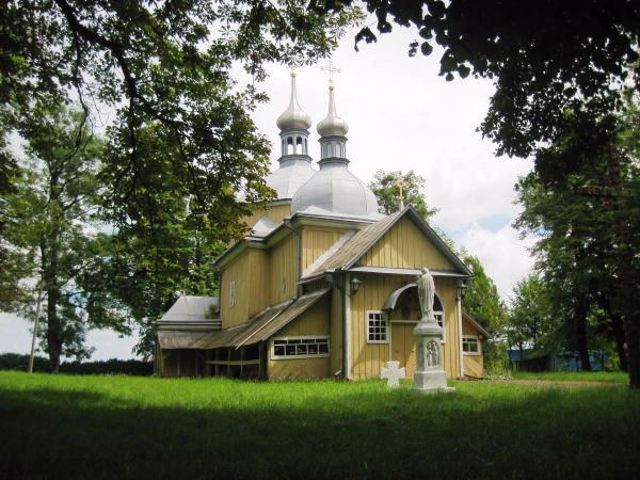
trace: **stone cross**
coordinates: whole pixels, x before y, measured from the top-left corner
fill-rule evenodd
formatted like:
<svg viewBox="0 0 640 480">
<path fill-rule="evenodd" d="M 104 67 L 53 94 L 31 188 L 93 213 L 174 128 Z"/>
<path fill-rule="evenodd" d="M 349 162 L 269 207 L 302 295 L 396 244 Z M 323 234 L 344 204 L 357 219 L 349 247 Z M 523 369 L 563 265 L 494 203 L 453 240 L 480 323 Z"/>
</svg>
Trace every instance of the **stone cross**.
<svg viewBox="0 0 640 480">
<path fill-rule="evenodd" d="M 380 378 L 387 379 L 387 386 L 391 388 L 395 388 L 399 387 L 399 380 L 405 378 L 405 367 L 399 368 L 399 361 L 390 361 L 385 363 L 385 367 L 381 368 Z"/>
</svg>

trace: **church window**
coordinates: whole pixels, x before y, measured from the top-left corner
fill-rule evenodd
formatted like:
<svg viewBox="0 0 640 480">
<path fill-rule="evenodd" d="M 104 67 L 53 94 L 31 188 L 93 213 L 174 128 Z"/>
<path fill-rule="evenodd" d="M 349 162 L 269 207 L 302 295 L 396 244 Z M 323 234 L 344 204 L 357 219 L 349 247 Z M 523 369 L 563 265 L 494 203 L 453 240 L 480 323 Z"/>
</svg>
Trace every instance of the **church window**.
<svg viewBox="0 0 640 480">
<path fill-rule="evenodd" d="M 367 339 L 368 343 L 388 343 L 389 339 L 388 330 L 388 315 L 382 311 L 367 311 Z"/>
<path fill-rule="evenodd" d="M 231 280 L 229 284 L 229 307 L 231 308 L 235 306 L 237 298 L 236 293 L 236 284 L 235 280 Z"/>
<path fill-rule="evenodd" d="M 442 342 L 446 342 L 446 332 L 444 318 L 444 312 L 441 301 L 437 294 L 434 297 L 434 317 L 439 326 L 443 329 L 443 335 Z"/>
<path fill-rule="evenodd" d="M 306 336 L 304 337 L 290 337 L 274 338 L 272 343 L 271 356 L 272 359 L 284 359 L 294 357 L 300 358 L 315 357 L 325 357 L 329 355 L 329 336 L 324 336 L 314 337 Z"/>
<path fill-rule="evenodd" d="M 462 341 L 463 352 L 466 354 L 471 354 L 480 355 L 480 343 L 478 337 L 474 336 L 463 336 Z"/>
<path fill-rule="evenodd" d="M 297 137 L 296 142 L 295 154 L 299 154 L 303 153 L 302 150 L 302 137 Z"/>
<path fill-rule="evenodd" d="M 287 140 L 287 148 L 286 153 L 287 155 L 291 155 L 295 153 L 293 140 L 292 137 L 288 137 Z"/>
</svg>

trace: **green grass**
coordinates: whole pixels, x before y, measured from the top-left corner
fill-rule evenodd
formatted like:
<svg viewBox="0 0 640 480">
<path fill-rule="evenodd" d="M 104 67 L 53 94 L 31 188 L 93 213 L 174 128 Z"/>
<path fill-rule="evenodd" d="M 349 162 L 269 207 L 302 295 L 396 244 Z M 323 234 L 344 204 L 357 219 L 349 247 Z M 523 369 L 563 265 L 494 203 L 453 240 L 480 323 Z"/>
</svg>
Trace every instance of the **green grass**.
<svg viewBox="0 0 640 480">
<path fill-rule="evenodd" d="M 526 372 L 519 372 L 515 371 L 512 375 L 514 379 L 523 380 L 536 380 L 559 381 L 569 381 L 600 382 L 611 383 L 628 384 L 629 380 L 628 374 L 624 372 L 542 372 L 538 373 Z"/>
<path fill-rule="evenodd" d="M 482 382 L 457 382 L 455 393 L 420 396 L 407 389 L 389 390 L 379 381 L 344 383 L 328 382 L 252 383 L 221 379 L 174 379 L 54 375 L 0 372 L 0 478 L 119 478 L 187 479 L 198 478 L 385 478 L 392 479 L 415 478 L 511 478 L 638 478 L 640 463 L 640 395 L 622 386 L 599 388 L 541 388 Z"/>
</svg>

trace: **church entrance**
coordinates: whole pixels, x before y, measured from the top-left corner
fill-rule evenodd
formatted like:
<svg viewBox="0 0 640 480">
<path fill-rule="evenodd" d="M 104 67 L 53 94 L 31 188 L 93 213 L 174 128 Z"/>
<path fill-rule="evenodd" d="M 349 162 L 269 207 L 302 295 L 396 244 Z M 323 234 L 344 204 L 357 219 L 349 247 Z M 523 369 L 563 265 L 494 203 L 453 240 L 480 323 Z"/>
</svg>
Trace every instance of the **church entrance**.
<svg viewBox="0 0 640 480">
<path fill-rule="evenodd" d="M 416 343 L 413 331 L 418 321 L 404 320 L 391 320 L 391 354 L 392 360 L 400 362 L 400 367 L 404 367 L 406 378 L 413 378 L 416 368 Z"/>
</svg>

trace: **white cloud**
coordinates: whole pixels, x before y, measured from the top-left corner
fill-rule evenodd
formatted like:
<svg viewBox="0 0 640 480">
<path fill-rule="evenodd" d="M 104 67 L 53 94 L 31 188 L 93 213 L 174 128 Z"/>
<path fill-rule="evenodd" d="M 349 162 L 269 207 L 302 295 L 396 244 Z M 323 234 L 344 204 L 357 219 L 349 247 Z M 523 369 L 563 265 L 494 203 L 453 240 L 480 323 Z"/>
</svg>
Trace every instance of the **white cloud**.
<svg viewBox="0 0 640 480">
<path fill-rule="evenodd" d="M 507 301 L 512 295 L 513 286 L 531 270 L 534 261 L 529 254 L 529 250 L 535 239 L 520 240 L 516 231 L 511 226 L 506 225 L 495 233 L 482 228 L 476 224 L 470 227 L 463 236 L 462 243 L 469 252 L 477 256 L 483 265 L 487 274 L 493 279 L 503 300 Z"/>
</svg>

